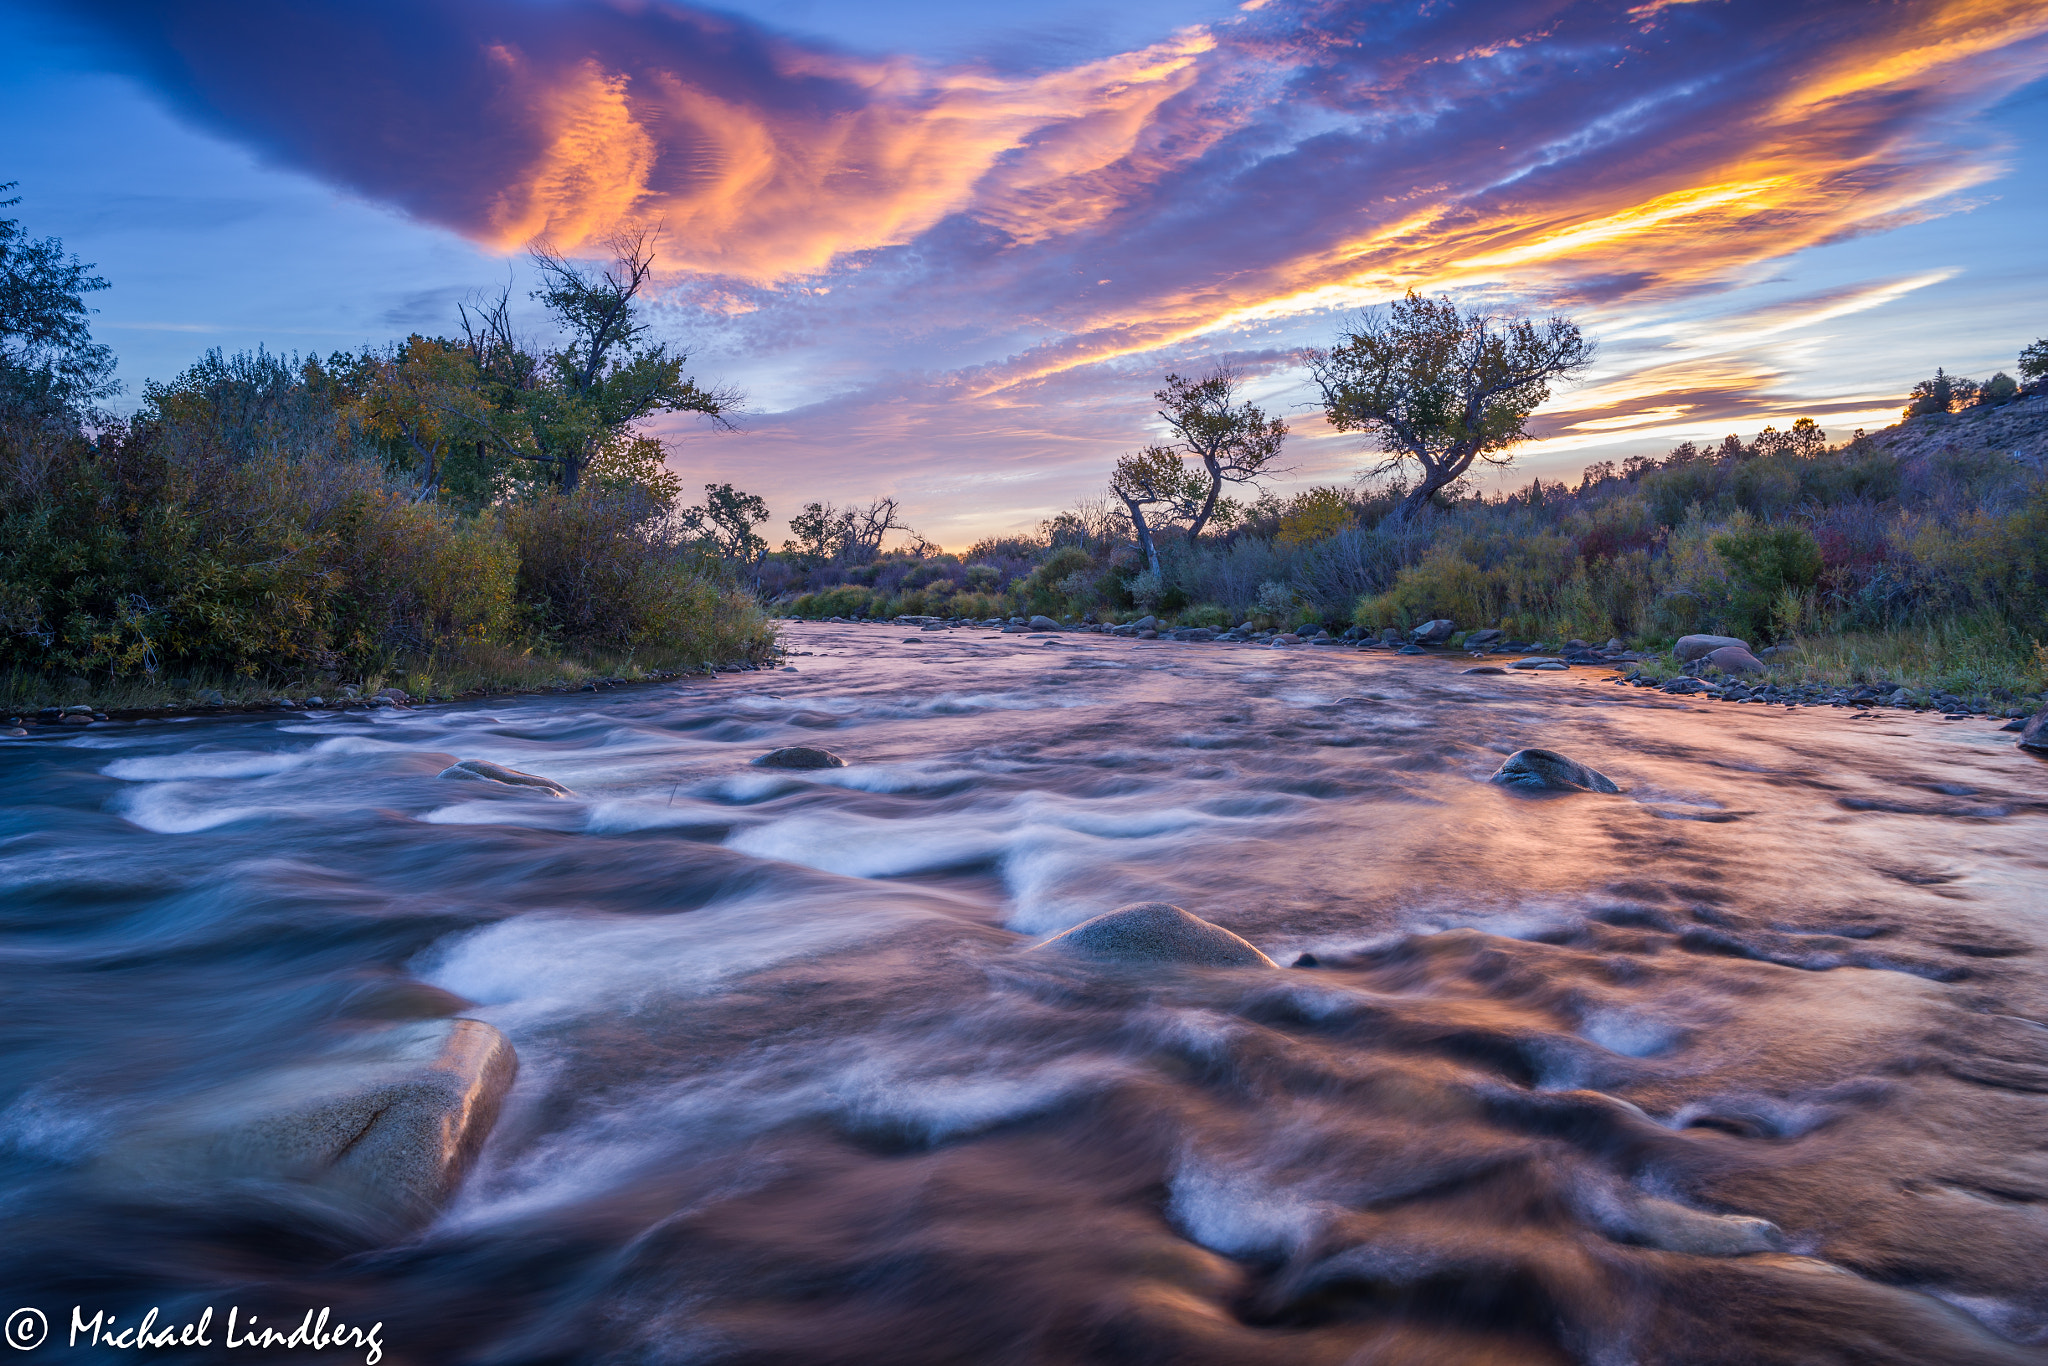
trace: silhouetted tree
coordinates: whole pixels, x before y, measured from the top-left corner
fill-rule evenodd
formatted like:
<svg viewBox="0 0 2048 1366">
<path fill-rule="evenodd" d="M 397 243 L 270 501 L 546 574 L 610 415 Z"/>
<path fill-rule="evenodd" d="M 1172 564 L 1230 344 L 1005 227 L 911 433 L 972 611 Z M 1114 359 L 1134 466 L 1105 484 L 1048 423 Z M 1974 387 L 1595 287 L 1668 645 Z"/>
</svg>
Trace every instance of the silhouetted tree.
<svg viewBox="0 0 2048 1366">
<path fill-rule="evenodd" d="M 1513 461 L 1507 450 L 1527 437 L 1526 420 L 1549 396 L 1552 382 L 1584 372 L 1595 351 L 1576 323 L 1557 315 L 1541 321 L 1460 311 L 1449 297 L 1425 298 L 1412 292 L 1384 309 L 1361 314 L 1330 350 L 1311 350 L 1304 355 L 1322 395 L 1325 416 L 1336 430 L 1372 432 L 1389 458 L 1378 467 L 1381 473 L 1413 461 L 1422 476 L 1399 507 L 1405 521 L 1478 461 L 1502 467 Z"/>
</svg>

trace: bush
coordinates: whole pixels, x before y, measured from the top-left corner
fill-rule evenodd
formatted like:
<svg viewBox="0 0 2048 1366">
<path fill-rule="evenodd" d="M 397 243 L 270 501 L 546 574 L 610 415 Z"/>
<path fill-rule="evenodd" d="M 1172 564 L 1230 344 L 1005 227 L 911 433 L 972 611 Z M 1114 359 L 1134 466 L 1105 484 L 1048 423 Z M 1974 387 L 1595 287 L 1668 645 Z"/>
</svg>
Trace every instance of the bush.
<svg viewBox="0 0 2048 1366">
<path fill-rule="evenodd" d="M 1733 589 L 1729 599 L 1730 624 L 1736 634 L 1752 639 L 1782 632 L 1773 628 L 1794 615 L 1781 605 L 1788 591 L 1795 597 L 1816 584 L 1823 564 L 1817 539 L 1804 527 L 1789 524 L 1755 528 L 1746 523 L 1711 539 L 1712 550 L 1728 565 Z"/>
</svg>

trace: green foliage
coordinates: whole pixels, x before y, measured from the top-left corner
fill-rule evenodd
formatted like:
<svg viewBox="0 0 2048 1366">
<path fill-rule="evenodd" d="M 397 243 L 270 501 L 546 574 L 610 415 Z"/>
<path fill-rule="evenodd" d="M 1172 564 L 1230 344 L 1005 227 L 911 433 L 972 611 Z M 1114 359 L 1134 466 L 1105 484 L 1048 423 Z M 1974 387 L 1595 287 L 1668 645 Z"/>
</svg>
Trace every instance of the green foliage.
<svg viewBox="0 0 2048 1366">
<path fill-rule="evenodd" d="M 1787 591 L 1797 594 L 1814 586 L 1822 569 L 1822 557 L 1816 538 L 1805 528 L 1791 523 L 1767 527 L 1750 525 L 1746 517 L 1729 531 L 1712 537 L 1712 550 L 1728 565 L 1732 589 L 1728 607 L 1738 634 L 1750 639 L 1772 633 L 1774 611 L 1780 619 L 1791 614 L 1777 608 Z"/>
<path fill-rule="evenodd" d="M 91 341 L 84 295 L 108 288 L 108 282 L 92 273 L 93 268 L 66 254 L 58 238 L 29 239 L 17 219 L 0 218 L 0 402 L 21 416 L 32 413 L 48 419 L 77 414 L 82 407 L 119 391 L 112 377 L 116 363 L 109 348 Z M 0 210 L 20 203 L 18 198 L 0 199 Z M 0 194 L 15 187 L 15 182 L 0 184 Z"/>
<path fill-rule="evenodd" d="M 2021 383 L 2031 391 L 2048 381 L 2048 338 L 2041 338 L 2031 343 L 2020 352 L 2016 365 Z"/>
</svg>

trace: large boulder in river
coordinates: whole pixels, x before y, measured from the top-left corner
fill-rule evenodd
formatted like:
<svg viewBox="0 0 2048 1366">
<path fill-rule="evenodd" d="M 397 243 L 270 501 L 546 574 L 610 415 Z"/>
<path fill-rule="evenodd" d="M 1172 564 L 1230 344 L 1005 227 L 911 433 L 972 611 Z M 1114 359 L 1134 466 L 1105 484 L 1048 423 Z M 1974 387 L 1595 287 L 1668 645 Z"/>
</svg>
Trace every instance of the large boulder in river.
<svg viewBox="0 0 2048 1366">
<path fill-rule="evenodd" d="M 1242 937 L 1166 902 L 1133 903 L 1090 919 L 1034 947 L 1031 952 L 1052 952 L 1122 963 L 1177 963 L 1210 966 L 1277 966 L 1272 960 Z"/>
<path fill-rule="evenodd" d="M 1455 624 L 1447 619 L 1430 620 L 1413 629 L 1410 634 L 1414 643 L 1425 645 L 1440 645 L 1446 643 L 1455 632 Z"/>
<path fill-rule="evenodd" d="M 1509 756 L 1489 779 L 1494 783 L 1529 792 L 1554 792 L 1585 791 L 1615 794 L 1620 790 L 1612 781 L 1599 772 L 1555 752 L 1541 749 L 1521 749 Z"/>
<path fill-rule="evenodd" d="M 551 779 L 506 767 L 487 760 L 462 760 L 441 772 L 438 776 L 445 779 L 492 782 L 503 785 L 526 788 L 561 797 L 574 795 L 570 790 Z"/>
<path fill-rule="evenodd" d="M 1680 664 L 1688 663 L 1706 656 L 1718 649 L 1731 646 L 1738 647 L 1747 652 L 1750 648 L 1747 642 L 1737 638 L 1719 635 L 1703 634 L 1680 636 L 1673 646 L 1673 655 Z"/>
<path fill-rule="evenodd" d="M 801 746 L 792 746 L 772 750 L 754 759 L 751 763 L 760 766 L 794 769 L 818 769 L 846 767 L 846 761 L 831 751 L 820 748 Z"/>
<path fill-rule="evenodd" d="M 1704 664 L 1731 674 L 1742 674 L 1763 672 L 1767 666 L 1746 647 L 1739 645 L 1727 645 L 1714 650 L 1703 657 Z"/>
<path fill-rule="evenodd" d="M 2037 753 L 2048 754 L 2048 707 L 2044 707 L 2032 717 L 2027 720 L 2016 743 L 2020 747 Z"/>
<path fill-rule="evenodd" d="M 1048 617 L 1041 615 L 1035 615 L 1030 618 L 1028 625 L 1030 630 L 1037 631 L 1057 631 L 1061 629 L 1060 623 Z"/>
<path fill-rule="evenodd" d="M 140 1198 L 213 1204 L 223 1191 L 254 1186 L 304 1186 L 366 1214 L 415 1223 L 427 1217 L 454 1191 L 480 1151 L 517 1072 L 516 1054 L 499 1030 L 478 1020 L 438 1019 L 375 1030 L 321 1061 L 248 1076 L 159 1113 L 110 1152 L 104 1174 L 110 1182 Z"/>
</svg>

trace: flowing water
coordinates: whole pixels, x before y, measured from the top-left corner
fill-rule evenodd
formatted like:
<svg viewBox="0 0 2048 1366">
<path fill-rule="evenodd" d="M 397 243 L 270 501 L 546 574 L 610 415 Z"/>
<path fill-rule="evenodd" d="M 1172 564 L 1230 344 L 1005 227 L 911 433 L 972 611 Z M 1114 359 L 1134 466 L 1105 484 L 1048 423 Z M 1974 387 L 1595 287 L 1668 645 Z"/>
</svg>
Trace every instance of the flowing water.
<svg viewBox="0 0 2048 1366">
<path fill-rule="evenodd" d="M 58 1358 L 71 1308 L 181 1321 L 209 1305 L 294 1323 L 307 1306 L 381 1324 L 384 1362 L 1151 1363 L 1979 1363 L 2048 1361 L 2048 769 L 1983 722 L 1687 702 L 1609 685 L 1599 672 L 1472 678 L 1450 660 L 1205 645 L 793 626 L 798 670 L 411 711 L 112 726 L 0 749 L 9 800 L 0 825 L 0 1192 L 6 1301 L 48 1311 Z M 106 1159 L 181 1098 L 315 1057 L 394 1019 L 456 1013 L 492 1023 L 517 1046 L 520 1074 L 475 1169 L 430 1227 L 392 1237 L 288 1192 L 241 1186 L 176 1201 L 109 1177 Z M 1180 904 L 1297 968 L 1116 967 L 1027 949 L 1092 914 L 1154 898 Z M 1508 751 L 1533 744 L 1607 772 L 1624 792 L 1529 798 L 1484 781 Z M 435 777 L 455 759 L 490 759 L 566 783 L 571 799 Z M 849 767 L 789 774 L 747 762 L 787 743 L 830 746 Z"/>
</svg>

